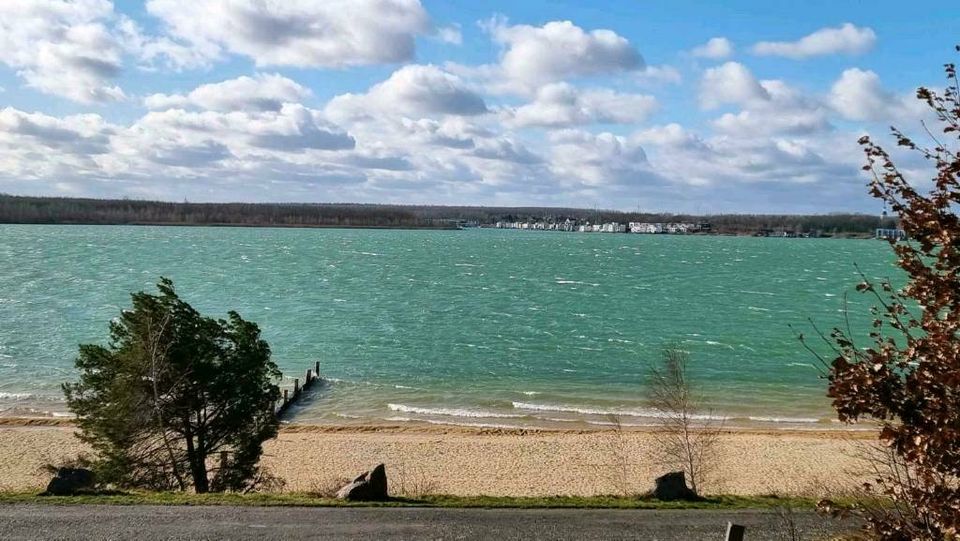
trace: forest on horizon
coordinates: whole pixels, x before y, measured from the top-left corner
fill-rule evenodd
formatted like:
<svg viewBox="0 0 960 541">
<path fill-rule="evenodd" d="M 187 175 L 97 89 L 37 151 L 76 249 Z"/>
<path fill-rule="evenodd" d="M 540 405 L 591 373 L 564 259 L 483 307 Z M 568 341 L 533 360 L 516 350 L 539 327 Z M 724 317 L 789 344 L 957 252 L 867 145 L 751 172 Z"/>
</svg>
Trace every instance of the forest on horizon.
<svg viewBox="0 0 960 541">
<path fill-rule="evenodd" d="M 726 214 L 702 216 L 683 214 L 625 212 L 610 210 L 546 207 L 501 207 L 338 203 L 204 203 L 19 196 L 0 194 L 0 223 L 35 224 L 142 225 L 194 225 L 304 227 L 453 228 L 463 223 L 491 225 L 497 222 L 537 221 L 560 222 L 569 219 L 579 223 L 592 222 L 679 222 L 710 223 L 714 234 L 752 234 L 762 230 L 862 235 L 872 234 L 876 227 L 893 227 L 893 220 L 865 214 L 839 213 L 812 215 L 767 214 Z"/>
</svg>

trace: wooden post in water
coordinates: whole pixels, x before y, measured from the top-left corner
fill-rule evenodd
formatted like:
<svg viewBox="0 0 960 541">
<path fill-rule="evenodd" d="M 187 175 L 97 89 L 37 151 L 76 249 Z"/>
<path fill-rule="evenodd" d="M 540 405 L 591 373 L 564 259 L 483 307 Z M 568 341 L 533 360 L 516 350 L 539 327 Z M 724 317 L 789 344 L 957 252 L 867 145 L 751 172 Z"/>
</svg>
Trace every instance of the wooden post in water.
<svg viewBox="0 0 960 541">
<path fill-rule="evenodd" d="M 300 391 L 299 384 L 299 379 L 295 377 L 294 382 L 294 388 L 293 392 L 294 398 L 295 400 Z"/>
<path fill-rule="evenodd" d="M 289 393 L 288 395 L 289 390 L 287 389 L 283 389 L 283 407 L 286 407 L 289 401 Z"/>
<path fill-rule="evenodd" d="M 308 368 L 307 370 L 306 368 L 305 379 L 305 387 L 310 385 L 312 382 L 312 370 Z"/>
<path fill-rule="evenodd" d="M 315 374 L 318 379 L 320 376 L 320 362 L 318 361 L 316 361 L 315 366 Z"/>
</svg>

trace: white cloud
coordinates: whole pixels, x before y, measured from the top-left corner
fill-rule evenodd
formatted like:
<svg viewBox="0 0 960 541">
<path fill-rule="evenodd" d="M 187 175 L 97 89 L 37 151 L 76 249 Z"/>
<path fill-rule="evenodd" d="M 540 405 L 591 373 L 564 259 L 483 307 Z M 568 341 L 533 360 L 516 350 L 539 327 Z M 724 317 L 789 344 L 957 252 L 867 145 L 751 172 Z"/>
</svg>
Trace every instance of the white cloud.
<svg viewBox="0 0 960 541">
<path fill-rule="evenodd" d="M 446 27 L 441 27 L 436 30 L 436 37 L 442 42 L 454 45 L 462 45 L 462 34 L 460 24 L 454 24 Z"/>
<path fill-rule="evenodd" d="M 796 59 L 835 54 L 843 54 L 854 55 L 861 54 L 871 49 L 876 41 L 876 34 L 870 27 L 858 27 L 850 23 L 846 23 L 839 27 L 820 29 L 796 41 L 790 42 L 760 42 L 754 45 L 753 52 L 758 55 L 779 56 Z"/>
<path fill-rule="evenodd" d="M 720 131 L 730 134 L 773 135 L 780 134 L 802 135 L 832 129 L 828 119 L 828 109 L 822 105 L 821 100 L 807 96 L 792 88 L 782 81 L 775 80 L 759 82 L 769 99 L 747 100 L 743 103 L 744 108 L 738 113 L 727 113 L 713 121 L 713 126 Z"/>
<path fill-rule="evenodd" d="M 726 58 L 732 55 L 734 50 L 734 46 L 730 40 L 724 37 L 713 37 L 704 44 L 697 47 L 691 50 L 691 55 L 695 57 L 713 59 L 717 60 Z"/>
<path fill-rule="evenodd" d="M 252 77 L 244 76 L 220 82 L 201 85 L 186 95 L 178 94 L 154 94 L 145 98 L 144 103 L 149 109 L 163 109 L 188 106 L 219 111 L 246 110 L 271 111 L 279 111 L 285 103 L 298 103 L 311 94 L 310 90 L 295 82 L 278 74 L 266 74 L 260 73 Z"/>
<path fill-rule="evenodd" d="M 127 51 L 139 60 L 138 68 L 148 71 L 154 71 L 161 68 L 177 71 L 209 67 L 212 60 L 218 56 L 218 49 L 214 46 L 205 46 L 188 43 L 165 36 L 154 36 L 146 35 L 138 23 L 125 15 L 121 15 L 116 26 L 119 40 Z"/>
<path fill-rule="evenodd" d="M 333 119 L 353 119 L 369 117 L 373 114 L 390 113 L 411 115 L 420 117 L 442 115 L 476 115 L 486 113 L 487 109 L 484 99 L 457 76 L 433 65 L 408 65 L 397 70 L 386 80 L 375 85 L 365 94 L 343 94 L 332 99 L 326 109 Z"/>
<path fill-rule="evenodd" d="M 276 111 L 186 111 L 182 109 L 173 109 L 149 113 L 132 126 L 130 131 L 138 135 L 137 139 L 144 141 L 148 147 L 159 142 L 167 146 L 186 147 L 206 146 L 210 143 L 224 144 L 234 155 L 262 154 L 264 150 L 280 152 L 301 152 L 309 150 L 346 150 L 354 148 L 355 142 L 351 136 L 327 121 L 321 112 L 307 108 L 302 105 L 287 103 Z"/>
<path fill-rule="evenodd" d="M 680 84 L 683 79 L 682 75 L 676 68 L 666 65 L 657 66 L 647 65 L 643 69 L 638 71 L 636 75 L 636 80 L 642 84 Z"/>
<path fill-rule="evenodd" d="M 525 25 L 508 25 L 505 19 L 496 18 L 483 25 L 494 41 L 504 48 L 500 58 L 499 73 L 512 87 L 529 91 L 546 84 L 576 77 L 624 72 L 643 69 L 644 63 L 642 56 L 626 39 L 610 30 L 600 29 L 587 32 L 570 21 L 551 21 L 540 27 Z"/>
<path fill-rule="evenodd" d="M 653 176 L 644 150 L 640 144 L 633 140 L 606 132 L 595 134 L 580 130 L 562 130 L 551 134 L 551 169 L 559 178 L 575 180 L 587 186 L 612 188 L 618 185 L 636 183 L 641 184 L 644 179 Z"/>
<path fill-rule="evenodd" d="M 872 71 L 853 68 L 844 71 L 838 80 L 832 85 L 828 98 L 830 105 L 845 118 L 856 121 L 894 121 L 920 118 L 927 112 L 918 100 L 905 96 L 898 96 L 884 89 L 878 75 Z"/>
<path fill-rule="evenodd" d="M 725 104 L 737 104 L 742 105 L 757 101 L 769 100 L 770 96 L 768 92 L 744 65 L 736 62 L 728 62 L 720 66 L 708 69 L 704 73 L 700 85 L 700 102 L 703 107 L 709 109 L 718 107 Z"/>
<path fill-rule="evenodd" d="M 534 101 L 515 109 L 508 109 L 503 112 L 504 120 L 511 125 L 518 127 L 534 126 L 549 127 L 559 127 L 583 124 L 598 123 L 627 124 L 639 122 L 648 117 L 658 106 L 656 99 L 649 95 L 619 93 L 608 89 L 579 90 L 568 83 L 556 83 L 543 86 L 538 90 Z"/>
<path fill-rule="evenodd" d="M 123 49 L 105 23 L 113 14 L 112 4 L 107 0 L 80 0 L 74 3 L 57 0 L 32 0 L 28 2 L 12 1 L 0 2 L 0 61 L 14 69 L 32 87 L 44 93 L 61 96 L 77 102 L 88 103 L 123 100 L 124 92 L 110 81 L 122 70 Z"/>
<path fill-rule="evenodd" d="M 431 29 L 430 19 L 418 0 L 246 0 L 226 2 L 219 0 L 148 0 L 147 10 L 164 21 L 174 36 L 216 54 L 221 51 L 248 56 L 259 66 L 280 65 L 307 67 L 336 67 L 408 61 L 414 57 L 415 35 L 428 33 Z"/>
<path fill-rule="evenodd" d="M 28 113 L 9 107 L 0 110 L 0 138 L 6 137 L 8 141 L 15 142 L 20 137 L 26 138 L 38 145 L 53 151 L 82 155 L 94 155 L 107 153 L 109 149 L 109 137 L 114 131 L 99 115 L 92 114 L 76 115 L 60 118 L 38 113 Z"/>
</svg>

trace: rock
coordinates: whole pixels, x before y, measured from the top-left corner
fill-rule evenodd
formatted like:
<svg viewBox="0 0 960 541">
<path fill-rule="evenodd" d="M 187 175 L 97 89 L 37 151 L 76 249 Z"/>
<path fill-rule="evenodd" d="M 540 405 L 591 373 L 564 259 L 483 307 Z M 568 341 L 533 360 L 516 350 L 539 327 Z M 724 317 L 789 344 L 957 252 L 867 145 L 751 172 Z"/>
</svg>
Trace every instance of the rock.
<svg viewBox="0 0 960 541">
<path fill-rule="evenodd" d="M 379 464 L 372 470 L 364 473 L 357 477 L 354 481 L 340 489 L 335 496 L 339 499 L 344 499 L 352 501 L 384 501 L 388 499 L 388 487 L 384 464 Z"/>
<path fill-rule="evenodd" d="M 73 495 L 93 490 L 95 485 L 95 474 L 91 470 L 82 468 L 72 468 L 63 467 L 58 468 L 56 476 L 50 481 L 44 494 L 47 495 Z"/>
<path fill-rule="evenodd" d="M 653 496 L 658 499 L 663 501 L 682 500 L 696 500 L 700 498 L 686 484 L 684 471 L 671 472 L 659 477 L 655 481 L 655 488 L 653 492 Z"/>
</svg>

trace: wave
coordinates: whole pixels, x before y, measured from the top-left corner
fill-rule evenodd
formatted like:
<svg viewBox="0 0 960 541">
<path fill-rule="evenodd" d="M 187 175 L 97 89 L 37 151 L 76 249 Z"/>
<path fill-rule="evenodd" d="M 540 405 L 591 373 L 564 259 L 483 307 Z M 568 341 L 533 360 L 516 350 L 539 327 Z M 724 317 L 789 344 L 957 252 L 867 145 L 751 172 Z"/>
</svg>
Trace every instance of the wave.
<svg viewBox="0 0 960 541">
<path fill-rule="evenodd" d="M 37 395 L 30 393 L 4 392 L 0 392 L 0 400 L 25 400 L 35 398 L 37 398 Z"/>
<path fill-rule="evenodd" d="M 393 422 L 423 422 L 436 425 L 455 426 L 481 428 L 519 429 L 526 428 L 522 426 L 492 423 L 455 422 L 437 420 L 423 419 L 418 419 L 406 417 L 388 417 L 383 420 Z"/>
<path fill-rule="evenodd" d="M 28 392 L 0 392 L 0 400 L 13 401 L 36 400 L 46 402 L 65 402 L 65 398 L 63 396 L 52 394 L 40 394 Z"/>
<path fill-rule="evenodd" d="M 819 423 L 821 420 L 817 418 L 791 417 L 778 417 L 756 416 L 750 416 L 746 418 L 751 421 L 760 422 L 785 423 Z"/>
<path fill-rule="evenodd" d="M 559 285 L 588 285 L 593 287 L 597 287 L 601 284 L 597 283 L 592 283 L 580 281 L 559 279 L 556 279 L 555 283 Z"/>
<path fill-rule="evenodd" d="M 648 418 L 665 418 L 667 414 L 658 410 L 648 409 L 607 409 L 587 407 L 543 404 L 538 404 L 522 402 L 512 402 L 513 408 L 518 409 L 536 411 L 570 413 L 576 413 L 586 415 L 599 415 L 610 416 L 610 415 L 631 417 Z M 725 420 L 729 417 L 701 414 L 691 415 L 691 418 L 697 420 Z"/>
<path fill-rule="evenodd" d="M 457 417 L 480 418 L 522 418 L 526 415 L 500 413 L 465 409 L 449 408 L 432 408 L 412 406 L 391 403 L 387 405 L 390 410 L 407 413 L 411 413 L 425 415 L 433 415 Z"/>
</svg>

